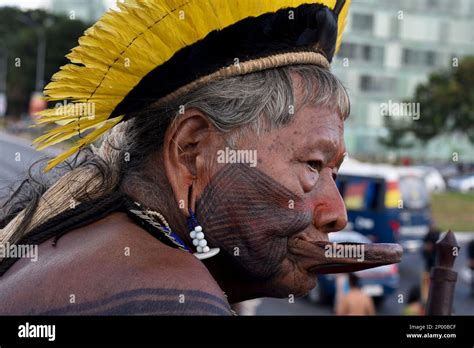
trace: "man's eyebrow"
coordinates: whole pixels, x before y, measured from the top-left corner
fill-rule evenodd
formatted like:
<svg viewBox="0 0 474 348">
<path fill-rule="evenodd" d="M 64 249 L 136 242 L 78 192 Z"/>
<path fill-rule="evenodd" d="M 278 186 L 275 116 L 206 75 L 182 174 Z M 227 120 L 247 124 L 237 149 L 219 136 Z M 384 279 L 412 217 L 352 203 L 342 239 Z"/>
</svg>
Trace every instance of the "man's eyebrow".
<svg viewBox="0 0 474 348">
<path fill-rule="evenodd" d="M 325 151 L 330 153 L 331 154 L 335 153 L 337 151 L 337 147 L 333 144 L 335 143 L 329 139 L 322 137 L 321 138 L 315 139 L 311 139 L 305 146 L 309 149 L 316 149 Z"/>
<path fill-rule="evenodd" d="M 312 141 L 308 147 L 312 149 L 320 149 L 326 152 L 324 158 L 325 156 L 325 162 L 332 162 L 332 159 L 337 156 L 339 152 L 332 141 L 329 140 L 324 138 L 320 138 L 315 141 Z M 348 151 L 344 148 L 344 152 L 343 152 L 341 157 L 336 164 L 336 167 L 339 168 L 348 155 Z"/>
</svg>

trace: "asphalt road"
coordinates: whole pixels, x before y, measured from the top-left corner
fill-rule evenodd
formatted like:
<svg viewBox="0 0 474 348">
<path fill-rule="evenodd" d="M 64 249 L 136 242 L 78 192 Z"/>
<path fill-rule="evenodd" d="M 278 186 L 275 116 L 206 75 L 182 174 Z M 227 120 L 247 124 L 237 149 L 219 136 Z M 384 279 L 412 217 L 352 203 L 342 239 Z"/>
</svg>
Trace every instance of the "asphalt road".
<svg viewBox="0 0 474 348">
<path fill-rule="evenodd" d="M 3 196 L 6 191 L 5 187 L 16 181 L 21 180 L 32 163 L 44 157 L 58 152 L 58 150 L 50 150 L 40 153 L 35 151 L 28 141 L 23 139 L 0 132 L 0 192 Z M 403 305 L 398 303 L 398 294 L 404 294 L 406 299 L 409 288 L 415 284 L 419 284 L 420 274 L 423 267 L 423 261 L 419 253 L 404 253 L 400 267 L 401 285 L 399 290 L 389 297 L 378 310 L 379 315 L 397 315 L 401 313 Z M 265 298 L 257 309 L 257 314 L 266 315 L 332 315 L 332 308 L 328 306 L 316 305 L 310 303 L 304 299 L 296 299 L 292 304 L 286 299 L 269 299 Z M 460 254 L 455 263 L 455 268 L 458 272 L 458 280 L 455 293 L 454 308 L 455 313 L 461 315 L 474 315 L 474 299 L 469 297 L 469 286 L 461 269 L 465 267 L 467 261 L 466 252 L 466 243 L 468 238 L 460 238 L 459 243 L 461 247 Z M 474 238 L 474 234 L 468 234 Z"/>
<path fill-rule="evenodd" d="M 58 153 L 60 150 L 49 150 L 41 152 L 37 152 L 31 144 L 31 142 L 21 138 L 0 131 L 0 195 L 2 196 L 9 190 L 11 186 L 19 182 L 27 176 L 28 170 L 32 164 L 41 159 Z M 37 173 L 39 168 L 35 168 L 33 173 Z"/>
</svg>

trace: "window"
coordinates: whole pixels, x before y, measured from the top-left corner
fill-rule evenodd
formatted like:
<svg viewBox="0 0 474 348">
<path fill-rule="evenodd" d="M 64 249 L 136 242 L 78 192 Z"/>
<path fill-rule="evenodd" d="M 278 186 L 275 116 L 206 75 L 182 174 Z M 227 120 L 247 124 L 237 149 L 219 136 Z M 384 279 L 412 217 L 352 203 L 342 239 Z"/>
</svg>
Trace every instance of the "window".
<svg viewBox="0 0 474 348">
<path fill-rule="evenodd" d="M 396 81 L 394 78 L 388 77 L 371 76 L 367 75 L 362 75 L 359 83 L 359 87 L 361 91 L 372 92 L 393 92 L 396 86 Z"/>
<path fill-rule="evenodd" d="M 350 58 L 348 59 L 356 58 L 356 45 L 351 43 L 342 43 L 340 49 L 338 53 L 339 56 L 343 58 Z"/>
<path fill-rule="evenodd" d="M 436 53 L 432 51 L 425 51 L 413 49 L 403 49 L 402 60 L 404 64 L 414 66 L 431 66 L 435 65 L 436 61 Z"/>
<path fill-rule="evenodd" d="M 365 61 L 370 61 L 371 59 L 371 47 L 367 45 L 363 45 L 362 48 L 362 59 Z"/>
<path fill-rule="evenodd" d="M 363 45 L 362 47 L 361 45 L 361 59 L 364 61 L 383 64 L 384 59 L 384 51 L 383 47 L 379 47 L 367 45 Z"/>
<path fill-rule="evenodd" d="M 441 9 L 442 7 L 439 0 L 427 0 L 427 4 L 426 5 L 427 9 Z"/>
<path fill-rule="evenodd" d="M 434 52 L 430 51 L 426 52 L 426 62 L 428 66 L 432 66 L 435 65 L 435 61 L 436 55 Z"/>
<path fill-rule="evenodd" d="M 363 14 L 359 14 L 355 13 L 352 17 L 352 30 L 362 32 L 372 32 L 373 30 L 373 26 L 374 20 L 373 15 Z"/>
<path fill-rule="evenodd" d="M 426 188 L 425 184 L 422 178 L 415 177 L 411 176 L 405 176 L 400 178 L 400 189 L 405 208 L 412 209 L 419 209 L 426 208 L 429 204 L 429 195 Z"/>
<path fill-rule="evenodd" d="M 372 82 L 371 83 L 371 78 L 370 76 L 362 75 L 360 79 L 360 83 L 359 88 L 363 91 L 367 91 L 371 90 L 371 86 Z"/>
<path fill-rule="evenodd" d="M 339 57 L 353 59 L 359 61 L 383 64 L 384 58 L 384 49 L 383 47 L 368 45 L 362 45 L 350 43 L 343 43 L 338 54 Z"/>
<path fill-rule="evenodd" d="M 347 210 L 373 210 L 377 209 L 377 204 L 381 184 L 369 178 L 353 178 L 349 177 L 345 181 L 343 185 L 339 185 Z"/>
</svg>

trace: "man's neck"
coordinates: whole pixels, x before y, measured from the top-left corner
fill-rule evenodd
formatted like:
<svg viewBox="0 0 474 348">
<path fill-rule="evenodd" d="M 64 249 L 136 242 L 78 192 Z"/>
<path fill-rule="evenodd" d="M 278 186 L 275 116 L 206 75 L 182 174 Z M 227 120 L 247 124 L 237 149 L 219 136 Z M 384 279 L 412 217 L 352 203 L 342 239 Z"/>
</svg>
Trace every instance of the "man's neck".
<svg viewBox="0 0 474 348">
<path fill-rule="evenodd" d="M 190 238 L 185 216 L 177 203 L 172 190 L 164 174 L 158 174 L 165 172 L 160 170 L 154 170 L 153 173 L 138 175 L 133 175 L 125 178 L 124 183 L 121 188 L 124 193 L 147 208 L 158 212 L 163 215 L 169 224 L 173 232 L 177 234 L 185 243 L 189 249 L 194 251 L 194 247 Z M 221 252 L 220 254 L 203 262 L 208 269 L 212 276 L 227 295 L 230 303 L 240 302 L 249 299 L 260 297 L 258 287 L 240 271 L 233 266 L 232 262 Z"/>
<path fill-rule="evenodd" d="M 126 176 L 121 187 L 122 191 L 146 208 L 160 213 L 166 220 L 174 233 L 176 233 L 185 242 L 187 246 L 191 248 L 192 244 L 187 229 L 186 222 L 186 218 L 175 199 L 173 192 L 162 170 L 157 169 L 151 172 L 145 172 Z"/>
</svg>

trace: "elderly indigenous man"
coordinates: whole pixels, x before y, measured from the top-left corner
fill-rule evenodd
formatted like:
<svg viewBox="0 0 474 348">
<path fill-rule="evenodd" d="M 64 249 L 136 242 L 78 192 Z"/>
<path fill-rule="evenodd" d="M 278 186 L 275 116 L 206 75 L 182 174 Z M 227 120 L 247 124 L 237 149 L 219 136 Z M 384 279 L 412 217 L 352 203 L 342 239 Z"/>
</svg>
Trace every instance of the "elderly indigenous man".
<svg viewBox="0 0 474 348">
<path fill-rule="evenodd" d="M 80 45 L 68 55 L 70 62 L 57 73 L 44 92 L 49 101 L 67 101 L 74 106 L 92 103 L 96 114 L 77 113 L 78 108 L 59 107 L 44 112 L 38 123 L 56 126 L 35 141 L 39 149 L 78 136 L 76 145 L 47 164 L 46 171 L 81 150 L 71 170 L 44 191 L 27 181 L 5 204 L 7 217 L 0 235 L 1 245 L 38 245 L 38 262 L 16 257 L 5 257 L 0 264 L 0 314 L 135 314 L 174 315 L 231 314 L 229 303 L 265 296 L 281 297 L 303 295 L 316 285 L 316 273 L 351 271 L 400 261 L 400 248 L 396 245 L 367 245 L 363 263 L 352 257 L 332 257 L 325 253 L 329 232 L 341 230 L 346 224 L 346 209 L 334 181 L 346 152 L 343 139 L 344 121 L 349 113 L 349 102 L 345 89 L 329 70 L 329 64 L 340 42 L 348 8 L 347 1 L 322 0 L 159 0 L 118 2 L 119 10 L 108 13 L 79 40 Z M 100 147 L 88 146 L 103 134 Z M 24 193 L 26 187 L 33 187 L 29 196 Z"/>
</svg>

